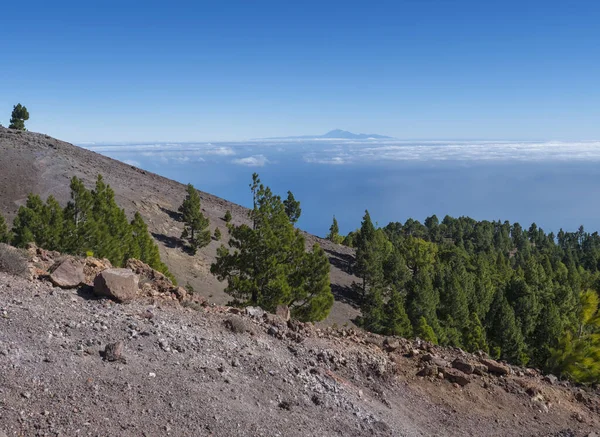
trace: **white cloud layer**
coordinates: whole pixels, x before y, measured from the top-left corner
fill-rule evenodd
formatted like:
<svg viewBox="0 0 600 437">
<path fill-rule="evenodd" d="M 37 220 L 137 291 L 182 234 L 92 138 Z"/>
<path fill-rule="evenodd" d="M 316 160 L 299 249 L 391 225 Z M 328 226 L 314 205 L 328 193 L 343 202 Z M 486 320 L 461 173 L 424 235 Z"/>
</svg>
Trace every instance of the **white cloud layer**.
<svg viewBox="0 0 600 437">
<path fill-rule="evenodd" d="M 141 158 L 146 158 L 163 163 L 186 163 L 201 162 L 207 159 L 219 161 L 226 158 L 228 162 L 240 165 L 259 167 L 270 163 L 279 162 L 279 158 L 291 158 L 314 164 L 333 165 L 364 164 L 382 162 L 465 162 L 518 161 L 524 162 L 563 161 L 600 161 L 600 141 L 574 142 L 549 141 L 545 142 L 483 141 L 399 141 L 395 140 L 375 141 L 311 141 L 255 141 L 243 143 L 189 143 L 175 144 L 167 143 L 145 144 L 87 144 L 83 146 L 91 150 L 125 160 L 130 160 L 139 166 Z M 251 155 L 232 160 L 228 158 L 240 154 Z"/>
<path fill-rule="evenodd" d="M 455 161 L 537 161 L 600 161 L 600 142 L 596 141 L 584 142 L 429 142 L 396 142 L 371 143 L 365 144 L 347 143 L 341 149 L 331 149 L 306 153 L 303 158 L 305 162 L 331 165 L 358 164 L 369 162 L 390 162 L 399 161 L 412 162 L 419 161 L 426 162 Z"/>
<path fill-rule="evenodd" d="M 263 155 L 253 155 L 255 156 L 244 157 L 246 158 L 234 159 L 232 162 L 235 164 L 243 165 L 251 167 L 262 167 L 270 161 Z"/>
</svg>

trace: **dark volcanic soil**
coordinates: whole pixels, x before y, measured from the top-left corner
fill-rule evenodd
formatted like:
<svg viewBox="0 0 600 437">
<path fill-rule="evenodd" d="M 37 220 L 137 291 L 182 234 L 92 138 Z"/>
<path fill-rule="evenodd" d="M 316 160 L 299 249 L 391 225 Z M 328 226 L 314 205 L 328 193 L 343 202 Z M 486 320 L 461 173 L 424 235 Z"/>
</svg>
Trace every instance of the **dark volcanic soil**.
<svg viewBox="0 0 600 437">
<path fill-rule="evenodd" d="M 234 225 L 246 222 L 248 217 L 248 209 L 201 191 L 203 213 L 210 219 L 211 232 L 218 227 L 223 235 L 222 242 L 213 241 L 193 257 L 185 252 L 179 238 L 182 231 L 182 223 L 178 221 L 177 209 L 185 197 L 184 185 L 42 134 L 16 131 L 0 127 L 0 212 L 11 222 L 20 205 L 24 204 L 27 194 L 32 192 L 45 198 L 51 194 L 64 204 L 69 200 L 69 181 L 74 175 L 80 178 L 91 188 L 99 172 L 114 190 L 118 204 L 132 217 L 135 211 L 139 211 L 142 215 L 159 246 L 162 258 L 181 285 L 190 284 L 201 295 L 218 304 L 225 304 L 230 299 L 223 291 L 225 285 L 210 274 L 209 269 L 216 256 L 216 249 L 229 238 L 223 217 L 227 209 L 232 212 Z M 348 258 L 354 256 L 351 249 L 307 234 L 307 245 L 311 246 L 317 240 L 331 258 L 331 282 L 336 302 L 325 324 L 344 324 L 360 314 L 352 300 L 351 284 L 356 278 L 345 271 Z"/>
<path fill-rule="evenodd" d="M 399 349 L 388 353 L 382 347 L 382 338 L 348 330 L 321 330 L 309 325 L 287 326 L 275 317 L 268 321 L 230 313 L 228 308 L 214 307 L 197 310 L 176 305 L 152 306 L 139 303 L 120 305 L 108 300 L 94 300 L 85 290 L 71 291 L 58 289 L 45 282 L 32 282 L 0 273 L 0 436 L 281 436 L 588 436 L 598 424 L 597 395 L 543 382 L 539 376 L 474 376 L 464 388 L 436 376 L 424 378 L 414 376 L 423 365 L 424 346 L 402 340 Z M 101 354 L 107 344 L 122 341 L 124 345 L 122 360 L 105 361 Z M 458 356 L 475 359 L 453 350 L 430 348 L 430 352 L 449 361 Z M 234 317 L 236 332 L 225 325 Z"/>
</svg>

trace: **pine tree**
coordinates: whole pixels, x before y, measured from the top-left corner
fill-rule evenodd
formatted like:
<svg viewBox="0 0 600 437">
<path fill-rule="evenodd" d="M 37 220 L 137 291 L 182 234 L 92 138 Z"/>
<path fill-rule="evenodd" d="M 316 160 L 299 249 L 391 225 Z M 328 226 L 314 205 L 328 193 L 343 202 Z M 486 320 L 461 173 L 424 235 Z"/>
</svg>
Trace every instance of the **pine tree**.
<svg viewBox="0 0 600 437">
<path fill-rule="evenodd" d="M 431 267 L 427 268 L 423 267 L 417 271 L 417 274 L 412 277 L 407 284 L 407 307 L 409 316 L 415 330 L 417 330 L 421 318 L 425 318 L 429 326 L 437 329 L 438 321 L 436 311 L 439 301 L 439 295 L 433 287 L 432 278 L 432 271 Z"/>
<path fill-rule="evenodd" d="M 578 315 L 579 320 L 576 332 L 566 331 L 560 340 L 557 348 L 551 349 L 551 365 L 560 375 L 569 377 L 577 382 L 589 384 L 596 384 L 600 382 L 600 316 L 599 307 L 600 299 L 595 291 L 587 290 L 581 294 Z"/>
<path fill-rule="evenodd" d="M 472 313 L 465 332 L 464 337 L 464 345 L 466 349 L 470 352 L 475 352 L 480 351 L 489 352 L 484 329 L 482 324 L 479 318 L 476 313 Z"/>
<path fill-rule="evenodd" d="M 292 316 L 297 319 L 303 321 L 320 321 L 327 317 L 334 302 L 334 297 L 331 291 L 329 275 L 330 269 L 329 261 L 323 250 L 319 245 L 315 243 L 311 251 L 304 254 L 299 268 L 292 283 L 292 295 L 289 303 Z"/>
<path fill-rule="evenodd" d="M 517 323 L 514 311 L 510 305 L 505 295 L 502 291 L 498 291 L 490 310 L 488 326 L 488 335 L 489 343 L 493 350 L 495 347 L 500 353 L 499 357 L 518 364 L 526 364 L 528 359 L 525 353 L 525 347 L 521 330 Z"/>
<path fill-rule="evenodd" d="M 218 241 L 220 241 L 222 236 L 221 232 L 219 228 L 216 228 L 213 235 L 215 240 Z"/>
<path fill-rule="evenodd" d="M 376 230 L 372 222 L 368 211 L 365 211 L 361 227 L 356 239 L 356 260 L 354 268 L 356 275 L 362 279 L 361 289 L 364 298 L 369 288 L 383 285 L 384 273 L 383 269 L 385 260 L 391 251 L 391 246 L 382 230 Z"/>
<path fill-rule="evenodd" d="M 532 364 L 545 369 L 551 356 L 551 351 L 558 346 L 558 342 L 564 331 L 563 322 L 561 318 L 558 306 L 552 302 L 548 302 L 545 306 L 545 310 L 541 312 L 531 339 L 529 343 L 532 345 L 533 354 L 532 355 Z"/>
<path fill-rule="evenodd" d="M 296 201 L 291 191 L 288 191 L 288 195 L 287 199 L 283 201 L 285 208 L 285 212 L 289 219 L 292 224 L 297 223 L 301 215 L 300 201 Z"/>
<path fill-rule="evenodd" d="M 390 294 L 390 298 L 384 308 L 384 333 L 388 335 L 392 335 L 404 337 L 410 337 L 412 334 L 412 327 L 406 311 L 403 296 L 397 289 L 393 287 Z"/>
<path fill-rule="evenodd" d="M 92 193 L 92 205 L 91 212 L 95 230 L 94 238 L 95 242 L 93 252 L 100 257 L 106 257 L 115 265 L 124 265 L 127 259 L 127 252 L 131 246 L 132 234 L 130 225 L 125 213 L 116 203 L 114 197 L 114 192 L 110 186 L 105 183 L 102 176 L 98 175 L 95 187 Z"/>
<path fill-rule="evenodd" d="M 8 227 L 4 218 L 0 213 L 0 243 L 9 243 L 11 239 L 11 235 L 9 232 Z"/>
<path fill-rule="evenodd" d="M 132 258 L 141 260 L 152 268 L 162 273 L 169 278 L 172 282 L 176 284 L 175 278 L 168 269 L 168 267 L 161 261 L 158 247 L 152 238 L 144 221 L 140 213 L 136 212 L 133 219 L 130 224 L 132 234 L 131 245 L 129 250 L 125 257 L 127 259 Z"/>
<path fill-rule="evenodd" d="M 209 221 L 201 212 L 200 197 L 197 191 L 192 184 L 188 184 L 186 197 L 179 209 L 183 216 L 184 228 L 181 238 L 186 239 L 189 243 L 192 254 L 195 254 L 198 248 L 202 248 L 209 244 L 211 239 L 210 230 L 208 229 Z"/>
<path fill-rule="evenodd" d="M 19 103 L 13 107 L 13 110 L 11 116 L 9 128 L 18 130 L 25 131 L 25 121 L 29 119 L 29 114 L 26 107 Z"/>
<path fill-rule="evenodd" d="M 18 247 L 25 247 L 28 243 L 32 242 L 39 246 L 49 250 L 61 250 L 63 217 L 61 208 L 51 195 L 45 204 L 38 195 L 29 194 L 25 206 L 20 207 L 13 224 L 14 244 Z"/>
<path fill-rule="evenodd" d="M 333 242 L 337 244 L 340 244 L 343 240 L 343 236 L 342 238 L 339 234 L 339 227 L 335 215 L 333 217 L 333 221 L 331 226 L 329 229 L 329 234 L 327 234 L 326 239 Z"/>
<path fill-rule="evenodd" d="M 415 328 L 415 335 L 423 340 L 436 344 L 438 343 L 437 337 L 433 329 L 427 322 L 425 317 L 420 317 L 417 324 Z"/>
<path fill-rule="evenodd" d="M 234 303 L 257 305 L 269 311 L 274 311 L 278 304 L 287 304 L 295 316 L 305 320 L 320 320 L 326 316 L 333 303 L 333 298 L 329 284 L 329 264 L 327 258 L 321 248 L 314 246 L 312 252 L 306 253 L 304 236 L 291 223 L 280 197 L 273 194 L 270 189 L 262 184 L 257 174 L 254 174 L 251 186 L 254 207 L 251 213 L 252 227 L 245 225 L 231 226 L 229 244 L 232 251 L 223 246 L 218 249 L 216 262 L 211 266 L 211 271 L 220 280 L 227 280 L 226 292 L 234 298 Z"/>
<path fill-rule="evenodd" d="M 385 306 L 382 290 L 378 287 L 373 287 L 366 296 L 361 307 L 362 317 L 362 325 L 366 330 L 377 333 L 384 333 L 386 321 Z"/>
<path fill-rule="evenodd" d="M 224 216 L 224 219 L 226 223 L 230 223 L 232 219 L 232 215 L 230 211 L 231 210 L 227 210 Z"/>
<path fill-rule="evenodd" d="M 94 252 L 93 248 L 97 247 L 97 242 L 100 236 L 97 228 L 97 224 L 92 212 L 92 208 L 94 200 L 91 193 L 85 186 L 81 180 L 74 176 L 70 181 L 71 198 L 66 207 L 63 214 L 65 220 L 64 225 L 63 251 L 78 255 L 84 255 L 88 252 Z"/>
</svg>

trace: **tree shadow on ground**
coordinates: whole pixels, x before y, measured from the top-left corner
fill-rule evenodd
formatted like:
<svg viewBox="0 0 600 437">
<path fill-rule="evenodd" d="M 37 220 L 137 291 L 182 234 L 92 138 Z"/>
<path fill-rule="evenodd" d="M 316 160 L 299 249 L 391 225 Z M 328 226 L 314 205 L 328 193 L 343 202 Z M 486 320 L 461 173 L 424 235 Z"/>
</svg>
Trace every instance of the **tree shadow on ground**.
<svg viewBox="0 0 600 437">
<path fill-rule="evenodd" d="M 168 248 L 175 249 L 179 249 L 188 254 L 189 255 L 194 255 L 190 246 L 188 245 L 180 238 L 157 233 L 151 233 L 154 239 L 158 240 L 162 243 Z"/>
<path fill-rule="evenodd" d="M 353 307 L 353 308 L 360 309 L 361 304 L 362 300 L 362 295 L 356 289 L 351 286 L 344 286 L 337 284 L 331 284 L 331 290 L 334 296 L 335 300 L 345 303 Z"/>
<path fill-rule="evenodd" d="M 327 249 L 323 249 L 328 255 L 330 263 L 334 266 L 340 269 L 340 270 L 349 274 L 353 274 L 353 270 L 352 267 L 355 260 L 354 256 L 350 255 L 343 254 Z"/>
<path fill-rule="evenodd" d="M 172 219 L 179 222 L 183 221 L 183 217 L 182 214 L 176 211 L 170 210 L 170 209 L 159 206 L 159 209 L 166 214 Z"/>
</svg>

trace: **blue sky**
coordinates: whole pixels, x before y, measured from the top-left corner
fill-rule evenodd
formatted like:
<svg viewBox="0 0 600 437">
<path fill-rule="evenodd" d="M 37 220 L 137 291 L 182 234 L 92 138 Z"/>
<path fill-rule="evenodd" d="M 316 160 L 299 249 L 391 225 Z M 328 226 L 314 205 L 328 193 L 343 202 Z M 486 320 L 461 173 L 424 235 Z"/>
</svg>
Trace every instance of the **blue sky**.
<svg viewBox="0 0 600 437">
<path fill-rule="evenodd" d="M 46 1 L 4 2 L 0 16 L 0 123 L 7 125 L 13 103 L 22 102 L 32 114 L 28 129 L 44 132 L 71 142 L 238 140 L 259 137 L 321 133 L 334 128 L 380 133 L 406 139 L 511 139 L 600 140 L 600 5 L 593 1 L 438 1 L 416 0 L 364 2 L 302 1 L 142 2 L 119 1 L 87 2 Z"/>
</svg>

